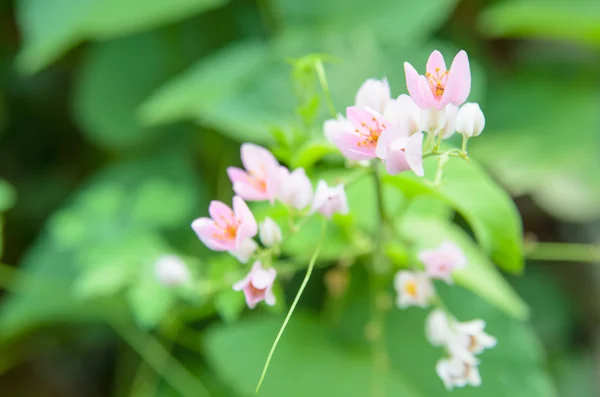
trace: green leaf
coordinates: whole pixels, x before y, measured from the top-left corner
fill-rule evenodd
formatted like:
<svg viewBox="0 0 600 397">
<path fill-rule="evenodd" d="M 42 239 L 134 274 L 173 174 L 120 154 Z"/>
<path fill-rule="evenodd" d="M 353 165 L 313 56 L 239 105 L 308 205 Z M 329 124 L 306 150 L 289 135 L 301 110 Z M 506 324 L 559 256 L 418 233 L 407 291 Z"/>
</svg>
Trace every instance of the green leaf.
<svg viewBox="0 0 600 397">
<path fill-rule="evenodd" d="M 522 67 L 518 73 L 502 79 L 502 84 L 492 85 L 486 113 L 486 132 L 474 141 L 469 153 L 479 160 L 516 196 L 529 194 L 540 207 L 555 217 L 568 222 L 587 222 L 600 217 L 600 186 L 597 176 L 600 172 L 600 162 L 595 161 L 600 146 L 597 139 L 597 111 L 598 91 L 585 77 L 587 72 L 581 73 L 579 67 L 533 62 Z M 530 106 L 538 102 L 540 106 Z"/>
<path fill-rule="evenodd" d="M 79 277 L 74 286 L 76 296 L 80 298 L 89 298 L 101 296 L 108 296 L 116 294 L 125 287 L 128 283 L 132 274 L 132 269 L 123 263 L 114 261 L 90 269 L 85 272 Z"/>
<path fill-rule="evenodd" d="M 314 320 L 300 314 L 294 316 L 279 344 L 260 394 L 266 397 L 297 397 L 311 395 L 327 396 L 362 397 L 369 395 L 371 366 L 370 357 L 365 353 L 352 353 L 336 343 Z M 220 326 L 214 327 L 207 332 L 204 347 L 212 369 L 242 395 L 250 395 L 254 392 L 266 355 L 281 324 L 281 318 L 256 318 L 251 321 L 243 321 L 228 327 Z M 410 382 L 400 374 L 395 373 L 385 376 L 385 383 L 391 395 L 414 396 L 426 396 L 414 390 Z"/>
<path fill-rule="evenodd" d="M 19 24 L 24 37 L 24 45 L 19 55 L 18 62 L 21 69 L 29 73 L 37 72 L 55 60 L 63 53 L 84 39 L 93 38 L 105 39 L 142 31 L 179 20 L 201 12 L 223 5 L 227 0 L 171 0 L 167 2 L 160 0 L 55 0 L 51 2 L 43 0 L 19 0 L 17 12 Z M 145 67 L 152 66 L 150 62 L 144 64 Z"/>
<path fill-rule="evenodd" d="M 317 162 L 327 155 L 339 153 L 339 149 L 336 146 L 329 142 L 321 140 L 315 140 L 307 142 L 303 145 L 295 152 L 290 165 L 293 168 L 297 168 L 301 167 L 307 169 L 312 167 Z"/>
<path fill-rule="evenodd" d="M 137 107 L 152 91 L 170 76 L 169 61 L 169 44 L 156 32 L 140 35 L 94 45 L 84 62 L 76 83 L 73 104 L 75 116 L 87 138 L 97 145 L 111 149 L 118 148 L 133 148 L 141 144 L 148 145 L 154 142 L 161 134 L 177 132 L 177 130 L 161 128 L 144 128 L 134 117 Z"/>
<path fill-rule="evenodd" d="M 468 163 L 462 159 L 450 158 L 445 168 L 441 185 L 437 188 L 431 181 L 437 168 L 437 162 L 435 158 L 427 158 L 424 162 L 426 173 L 425 178 L 419 178 L 408 172 L 393 176 L 384 176 L 384 182 L 397 187 L 407 196 L 432 195 L 441 199 L 463 216 L 469 224 L 483 249 L 488 253 L 497 264 L 505 270 L 516 273 L 521 272 L 524 266 L 522 242 L 522 227 L 519 214 L 509 195 L 499 186 L 475 163 Z"/>
<path fill-rule="evenodd" d="M 239 291 L 234 291 L 231 289 L 226 289 L 219 293 L 215 297 L 214 304 L 217 312 L 225 322 L 233 322 L 237 320 L 244 309 L 246 305 L 243 293 Z"/>
<path fill-rule="evenodd" d="M 543 0 L 511 0 L 494 3 L 484 10 L 478 21 L 481 30 L 488 35 L 498 37 L 529 37 L 573 40 L 581 43 L 600 47 L 600 26 L 597 22 L 600 18 L 600 2 L 584 0 L 554 0 L 550 2 Z"/>
<path fill-rule="evenodd" d="M 528 309 L 526 304 L 512 288 L 497 269 L 481 251 L 474 242 L 461 228 L 447 220 L 441 219 L 430 214 L 425 214 L 420 211 L 416 211 L 411 207 L 402 219 L 401 232 L 406 240 L 412 242 L 411 247 L 416 252 L 425 249 L 437 248 L 443 241 L 450 241 L 460 247 L 467 259 L 467 267 L 456 271 L 453 276 L 456 284 L 468 289 L 507 313 L 518 318 L 525 318 L 528 314 Z"/>
<path fill-rule="evenodd" d="M 16 200 L 16 192 L 14 188 L 6 181 L 0 178 L 0 213 L 6 211 L 11 208 L 15 204 Z"/>
<path fill-rule="evenodd" d="M 160 284 L 154 275 L 153 267 L 149 266 L 145 266 L 138 276 L 137 281 L 129 290 L 127 296 L 128 301 L 132 309 L 137 322 L 142 328 L 152 328 L 158 325 L 161 320 L 165 317 L 175 302 L 176 295 L 168 288 Z"/>
</svg>

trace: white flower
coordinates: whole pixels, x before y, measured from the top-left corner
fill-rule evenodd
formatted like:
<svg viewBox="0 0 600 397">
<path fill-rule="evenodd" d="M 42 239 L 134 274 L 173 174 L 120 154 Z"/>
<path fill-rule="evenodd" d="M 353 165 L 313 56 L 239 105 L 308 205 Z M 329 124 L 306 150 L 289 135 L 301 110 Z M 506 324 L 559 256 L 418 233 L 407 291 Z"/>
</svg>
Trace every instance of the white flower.
<svg viewBox="0 0 600 397">
<path fill-rule="evenodd" d="M 329 219 L 336 213 L 347 214 L 349 210 L 343 183 L 334 187 L 329 187 L 325 181 L 321 180 L 318 183 L 310 213 L 311 214 L 319 212 Z"/>
<path fill-rule="evenodd" d="M 368 79 L 362 84 L 357 93 L 355 99 L 355 106 L 366 109 L 369 108 L 382 115 L 386 108 L 386 107 L 391 100 L 390 88 L 386 79 L 385 78 L 381 80 L 373 79 Z"/>
<path fill-rule="evenodd" d="M 438 110 L 435 108 L 430 108 L 426 109 L 421 109 L 421 125 L 424 131 L 437 135 L 446 125 L 446 115 L 445 108 Z"/>
<path fill-rule="evenodd" d="M 446 389 L 451 390 L 455 387 L 461 388 L 467 385 L 474 386 L 481 386 L 481 379 L 477 365 L 466 363 L 456 356 L 452 356 L 452 357 L 439 360 L 436 365 L 436 372 L 443 382 Z"/>
<path fill-rule="evenodd" d="M 383 117 L 393 125 L 399 125 L 411 135 L 422 131 L 420 119 L 421 117 L 421 110 L 412 99 L 410 96 L 404 94 L 399 96 L 396 100 L 391 100 L 384 111 Z"/>
<path fill-rule="evenodd" d="M 299 168 L 290 173 L 288 169 L 282 166 L 280 171 L 279 188 L 277 198 L 285 204 L 290 205 L 299 210 L 307 207 L 313 198 L 313 190 L 312 185 L 303 168 Z"/>
<path fill-rule="evenodd" d="M 394 285 L 398 295 L 397 300 L 397 306 L 400 308 L 405 308 L 411 306 L 425 307 L 429 305 L 430 301 L 434 294 L 434 288 L 432 282 L 426 274 L 421 272 L 399 271 L 396 275 L 394 281 Z"/>
<path fill-rule="evenodd" d="M 158 258 L 155 263 L 155 275 L 158 281 L 163 285 L 169 287 L 178 286 L 186 283 L 189 281 L 190 275 L 188 268 L 182 260 L 177 255 L 165 255 Z"/>
<path fill-rule="evenodd" d="M 468 137 L 478 136 L 484 128 L 485 124 L 485 118 L 483 113 L 477 103 L 467 103 L 462 106 L 458 112 L 456 120 L 456 131 Z"/>
<path fill-rule="evenodd" d="M 457 339 L 455 343 L 458 347 L 468 351 L 469 352 L 476 355 L 481 353 L 485 349 L 493 348 L 497 343 L 496 338 L 488 334 L 484 330 L 486 325 L 485 320 L 477 319 L 466 322 L 458 322 L 455 326 L 457 334 Z"/>
<path fill-rule="evenodd" d="M 259 226 L 259 234 L 261 242 L 267 247 L 270 247 L 279 244 L 282 240 L 282 234 L 281 230 L 277 224 L 271 218 L 267 217 Z"/>
<path fill-rule="evenodd" d="M 323 126 L 324 134 L 326 138 L 329 142 L 333 142 L 337 138 L 350 131 L 354 130 L 352 123 L 342 115 L 338 114 L 336 119 L 329 119 L 325 121 Z"/>
<path fill-rule="evenodd" d="M 451 137 L 455 133 L 456 129 L 455 130 L 456 120 L 459 109 L 458 107 L 452 104 L 448 104 L 445 108 L 445 116 L 446 120 L 442 131 L 441 131 L 443 140 Z"/>
<path fill-rule="evenodd" d="M 451 337 L 451 332 L 448 316 L 442 309 L 435 309 L 428 315 L 425 324 L 426 337 L 431 344 L 435 346 L 442 346 L 446 345 Z"/>
<path fill-rule="evenodd" d="M 247 263 L 249 259 L 257 248 L 258 248 L 258 244 L 251 238 L 246 238 L 248 239 L 243 240 L 239 249 L 232 251 L 230 251 L 231 255 L 232 255 L 242 263 Z"/>
</svg>

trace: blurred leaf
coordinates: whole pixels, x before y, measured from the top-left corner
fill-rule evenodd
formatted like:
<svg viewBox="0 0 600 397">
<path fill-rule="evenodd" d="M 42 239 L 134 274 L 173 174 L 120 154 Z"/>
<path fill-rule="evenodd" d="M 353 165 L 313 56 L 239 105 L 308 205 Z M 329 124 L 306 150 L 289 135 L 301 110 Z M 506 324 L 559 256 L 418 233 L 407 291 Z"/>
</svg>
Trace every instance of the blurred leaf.
<svg viewBox="0 0 600 397">
<path fill-rule="evenodd" d="M 107 263 L 97 267 L 91 268 L 85 272 L 78 279 L 74 286 L 75 294 L 81 298 L 90 298 L 100 296 L 106 296 L 115 295 L 129 283 L 132 269 L 120 262 Z"/>
<path fill-rule="evenodd" d="M 0 179 L 0 212 L 4 212 L 11 208 L 15 204 L 16 198 L 16 190 L 9 183 L 2 179 Z"/>
<path fill-rule="evenodd" d="M 450 158 L 445 168 L 441 185 L 437 187 L 431 182 L 437 168 L 437 162 L 435 158 L 427 158 L 424 162 L 426 178 L 419 178 L 411 173 L 407 172 L 394 176 L 383 177 L 385 182 L 397 187 L 407 196 L 432 195 L 441 199 L 463 216 L 469 224 L 483 249 L 491 256 L 495 263 L 505 270 L 515 273 L 521 272 L 524 266 L 522 242 L 522 228 L 520 216 L 510 197 L 475 163 L 468 163 L 461 159 Z"/>
<path fill-rule="evenodd" d="M 239 317 L 246 306 L 244 294 L 239 291 L 235 291 L 231 289 L 227 289 L 218 293 L 215 297 L 214 305 L 218 313 L 225 322 L 235 322 Z"/>
<path fill-rule="evenodd" d="M 161 128 L 145 128 L 138 123 L 134 116 L 137 107 L 156 87 L 171 75 L 170 42 L 156 32 L 144 34 L 94 45 L 84 62 L 76 83 L 72 106 L 75 112 L 75 116 L 87 138 L 93 143 L 110 149 L 119 148 L 133 148 L 141 144 L 149 145 L 160 135 L 169 132 L 174 133 L 178 130 Z"/>
<path fill-rule="evenodd" d="M 600 142 L 597 138 L 598 126 L 598 103 L 600 92 L 597 85 L 590 85 L 585 73 L 575 75 L 576 68 L 560 66 L 555 70 L 536 62 L 521 69 L 519 73 L 502 80 L 502 84 L 495 84 L 489 99 L 489 107 L 486 111 L 486 131 L 481 138 L 473 141 L 472 155 L 479 159 L 515 195 L 530 194 L 539 206 L 561 220 L 586 222 L 593 218 L 600 218 L 600 182 L 597 177 L 600 172 L 600 163 L 597 159 L 597 154 L 600 150 Z"/>
<path fill-rule="evenodd" d="M 473 292 L 505 312 L 518 318 L 525 318 L 528 314 L 528 308 L 526 304 L 512 288 L 497 269 L 481 251 L 472 239 L 459 227 L 451 222 L 438 218 L 430 213 L 416 211 L 411 207 L 402 219 L 401 231 L 407 241 L 411 242 L 415 252 L 425 249 L 437 248 L 443 241 L 450 241 L 460 247 L 467 259 L 467 265 L 464 269 L 460 269 L 455 272 L 453 277 L 457 284 Z"/>
<path fill-rule="evenodd" d="M 335 154 L 339 153 L 339 149 L 331 143 L 323 140 L 313 140 L 306 143 L 297 150 L 292 158 L 290 166 L 293 168 L 297 168 L 301 167 L 306 169 L 312 167 L 313 165 L 324 157 L 330 154 Z"/>
<path fill-rule="evenodd" d="M 38 71 L 57 59 L 60 55 L 83 39 L 94 38 L 102 39 L 131 34 L 189 17 L 197 13 L 223 5 L 227 0 L 171 0 L 167 2 L 160 0 L 55 0 L 50 2 L 45 0 L 19 0 L 17 9 L 19 24 L 24 36 L 24 45 L 19 56 L 18 62 L 21 69 L 29 73 Z M 152 67 L 152 62 L 145 62 L 140 70 L 148 66 Z"/>
<path fill-rule="evenodd" d="M 484 33 L 491 36 L 508 37 L 531 37 L 561 39 L 567 39 L 600 47 L 600 3 L 596 1 L 582 0 L 555 0 L 551 1 L 539 0 L 509 0 L 494 3 L 484 10 L 479 19 L 479 26 Z"/>
<path fill-rule="evenodd" d="M 453 10 L 457 2 L 453 0 L 424 0 L 420 1 L 402 0 L 382 0 L 374 3 L 357 0 L 331 0 L 327 1 L 311 0 L 300 2 L 292 0 L 274 0 L 273 5 L 284 26 L 291 28 L 296 28 L 300 26 L 308 30 L 317 31 L 331 31 L 342 32 L 352 29 L 367 31 L 372 30 L 376 26 L 378 35 L 394 41 L 399 44 L 406 44 L 425 39 L 442 25 Z M 402 23 L 397 23 L 398 18 L 402 18 Z"/>
<path fill-rule="evenodd" d="M 128 290 L 127 299 L 133 310 L 136 320 L 141 327 L 146 328 L 152 328 L 158 325 L 172 307 L 175 302 L 175 295 L 170 289 L 160 284 L 156 278 L 152 266 L 143 266 L 136 279 L 136 283 Z"/>
<path fill-rule="evenodd" d="M 260 393 L 266 397 L 291 397 L 312 395 L 327 396 L 362 397 L 369 395 L 371 366 L 368 354 L 348 351 L 337 345 L 332 335 L 328 335 L 314 320 L 300 314 L 294 317 L 279 344 L 267 377 Z M 204 346 L 210 365 L 219 376 L 230 384 L 242 395 L 250 395 L 254 392 L 264 361 L 281 322 L 279 317 L 263 319 L 255 318 L 251 321 L 243 321 L 228 327 L 214 327 L 207 332 Z M 409 381 L 395 373 L 386 376 L 385 383 L 394 395 L 411 396 L 425 396 L 414 390 Z"/>
<path fill-rule="evenodd" d="M 101 287 L 113 289 L 126 281 L 115 275 L 107 275 L 108 270 L 98 270 L 105 266 L 114 266 L 118 263 L 131 269 L 129 281 L 144 282 L 133 295 L 133 300 L 142 311 L 139 315 L 143 323 L 152 323 L 157 312 L 147 313 L 152 309 L 141 305 L 141 296 L 154 288 L 152 282 L 143 278 L 154 278 L 154 270 L 148 270 L 148 265 L 169 248 L 161 232 L 172 228 L 173 223 L 163 222 L 164 215 L 159 212 L 157 222 L 146 216 L 141 224 L 132 210 L 139 201 L 139 194 L 150 195 L 146 186 L 154 180 L 173 187 L 166 190 L 153 190 L 154 194 L 170 194 L 170 190 L 183 191 L 202 205 L 206 203 L 203 191 L 190 166 L 181 155 L 155 153 L 151 158 L 119 163 L 106 168 L 88 181 L 67 204 L 50 218 L 44 230 L 30 248 L 19 267 L 23 272 L 23 277 L 17 278 L 14 287 L 17 292 L 6 297 L 0 310 L 0 335 L 7 338 L 33 327 L 55 321 L 87 321 L 100 318 L 101 303 L 94 300 L 78 298 L 73 287 L 74 281 L 83 276 L 82 284 L 91 283 L 98 294 Z M 178 219 L 177 226 L 188 228 L 188 221 L 193 218 L 193 205 L 184 209 L 180 208 L 171 215 Z M 95 272 L 100 272 L 108 280 L 92 280 Z"/>
</svg>

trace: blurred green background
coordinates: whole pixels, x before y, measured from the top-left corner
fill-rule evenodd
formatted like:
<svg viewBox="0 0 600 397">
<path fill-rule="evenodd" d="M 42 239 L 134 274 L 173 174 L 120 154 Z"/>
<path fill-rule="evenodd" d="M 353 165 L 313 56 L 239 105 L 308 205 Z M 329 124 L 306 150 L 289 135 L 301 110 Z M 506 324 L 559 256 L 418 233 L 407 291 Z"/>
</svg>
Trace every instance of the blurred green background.
<svg viewBox="0 0 600 397">
<path fill-rule="evenodd" d="M 473 87 L 469 102 L 479 102 L 486 115 L 486 129 L 469 151 L 514 198 L 524 221 L 526 272 L 508 280 L 531 308 L 528 322 L 511 318 L 459 288 L 442 291 L 459 318 L 484 317 L 500 345 L 484 356 L 482 388 L 453 391 L 457 396 L 599 396 L 600 346 L 600 121 L 600 1 L 594 0 L 15 0 L 0 1 L 0 208 L 3 226 L 0 281 L 0 395 L 5 397 L 198 396 L 250 396 L 286 305 L 239 318 L 244 298 L 227 287 L 244 273 L 229 256 L 209 256 L 188 226 L 193 218 L 204 215 L 209 198 L 230 201 L 231 191 L 224 167 L 239 163 L 239 144 L 245 140 L 271 146 L 300 119 L 314 119 L 304 131 L 318 137 L 326 108 L 309 94 L 315 75 L 289 60 L 311 53 L 330 54 L 326 69 L 336 109 L 343 111 L 364 79 L 388 77 L 394 97 L 405 92 L 403 61 L 409 61 L 420 70 L 432 49 L 441 49 L 448 61 L 460 48 L 468 51 L 472 63 Z M 366 299 L 360 270 L 349 270 L 330 261 L 321 265 L 278 351 L 263 391 L 265 396 L 368 396 L 370 365 L 363 335 Z M 437 396 L 446 394 L 432 367 L 441 353 L 425 343 L 423 327 L 424 311 L 411 310 L 389 314 L 388 348 L 393 369 L 386 378 L 389 396 Z M 152 263 L 157 255 L 173 252 L 182 256 L 204 289 L 199 296 L 185 289 L 167 290 L 154 281 Z M 301 280 L 295 275 L 277 293 L 280 301 L 290 301 Z M 350 289 L 340 299 L 331 284 L 352 280 Z M 335 259 L 348 243 L 336 241 L 329 259 Z M 568 244 L 536 246 L 536 241 Z M 311 160 L 291 159 L 299 165 Z"/>
</svg>

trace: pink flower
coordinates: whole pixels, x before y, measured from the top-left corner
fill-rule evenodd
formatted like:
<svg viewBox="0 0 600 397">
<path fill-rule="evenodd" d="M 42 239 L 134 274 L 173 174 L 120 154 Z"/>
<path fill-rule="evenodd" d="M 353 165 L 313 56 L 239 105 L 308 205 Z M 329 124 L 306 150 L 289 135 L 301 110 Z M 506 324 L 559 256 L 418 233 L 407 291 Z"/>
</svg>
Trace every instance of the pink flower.
<svg viewBox="0 0 600 397">
<path fill-rule="evenodd" d="M 418 256 L 419 260 L 424 263 L 426 272 L 430 277 L 440 279 L 445 281 L 448 283 L 452 283 L 451 276 L 454 270 L 466 267 L 467 261 L 463 252 L 454 243 L 446 241 L 442 243 L 439 247 L 435 249 L 425 250 L 421 251 Z"/>
<path fill-rule="evenodd" d="M 238 196 L 234 196 L 233 201 L 233 210 L 225 204 L 219 201 L 212 201 L 209 206 L 209 213 L 211 218 L 202 217 L 197 219 L 192 222 L 192 227 L 201 241 L 209 248 L 215 251 L 227 251 L 238 252 L 243 246 L 246 239 L 253 237 L 257 234 L 258 229 L 256 221 L 253 215 L 245 202 Z"/>
<path fill-rule="evenodd" d="M 393 126 L 385 131 L 380 137 L 376 152 L 378 157 L 384 161 L 387 172 L 392 176 L 406 170 L 412 170 L 417 176 L 423 176 L 424 172 L 422 164 L 422 153 L 423 135 L 420 131 L 409 136 L 409 131 L 401 126 Z"/>
<path fill-rule="evenodd" d="M 383 114 L 386 119 L 393 125 L 399 125 L 403 128 L 406 128 L 409 134 L 411 135 L 416 133 L 422 131 L 421 120 L 421 110 L 409 95 L 402 94 L 395 100 L 391 100 L 388 104 Z"/>
<path fill-rule="evenodd" d="M 274 201 L 277 190 L 277 186 L 279 174 L 279 164 L 270 151 L 260 146 L 249 143 L 244 143 L 241 147 L 241 159 L 244 166 L 245 170 L 235 167 L 230 167 L 226 170 L 233 185 L 234 192 L 242 198 L 249 201 L 260 201 L 265 200 Z"/>
<path fill-rule="evenodd" d="M 310 203 L 313 197 L 313 190 L 312 185 L 303 168 L 298 168 L 291 172 L 285 167 L 281 165 L 280 170 L 280 176 L 277 197 L 280 201 L 299 210 L 306 208 Z"/>
<path fill-rule="evenodd" d="M 426 109 L 434 107 L 439 110 L 450 103 L 458 107 L 465 102 L 470 92 L 471 83 L 471 79 L 468 56 L 465 51 L 460 51 L 453 60 L 450 70 L 446 70 L 446 66 L 443 57 L 438 50 L 432 52 L 427 63 L 425 76 L 419 75 L 412 65 L 406 62 L 404 63 L 407 87 L 410 95 L 420 108 Z"/>
<path fill-rule="evenodd" d="M 338 114 L 336 119 L 329 119 L 325 121 L 323 126 L 324 134 L 327 140 L 331 142 L 343 135 L 347 131 L 351 131 L 353 128 L 353 124 L 342 115 Z"/>
<path fill-rule="evenodd" d="M 272 290 L 273 284 L 276 277 L 276 270 L 272 268 L 267 270 L 263 269 L 260 261 L 256 261 L 251 270 L 246 277 L 233 285 L 233 289 L 236 291 L 243 291 L 245 296 L 246 302 L 250 309 L 254 309 L 259 302 L 264 300 L 268 305 L 272 306 L 275 304 L 276 300 Z"/>
<path fill-rule="evenodd" d="M 329 187 L 325 181 L 321 180 L 318 183 L 310 213 L 311 214 L 319 212 L 328 218 L 332 217 L 334 213 L 347 214 L 349 210 L 343 183 L 333 188 Z"/>
<path fill-rule="evenodd" d="M 375 151 L 379 137 L 389 124 L 384 118 L 375 112 L 355 107 L 347 107 L 347 117 L 354 128 L 348 129 L 333 139 L 334 144 L 340 149 L 343 155 L 349 159 L 358 161 L 371 159 L 376 157 Z"/>
</svg>

